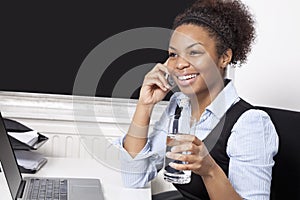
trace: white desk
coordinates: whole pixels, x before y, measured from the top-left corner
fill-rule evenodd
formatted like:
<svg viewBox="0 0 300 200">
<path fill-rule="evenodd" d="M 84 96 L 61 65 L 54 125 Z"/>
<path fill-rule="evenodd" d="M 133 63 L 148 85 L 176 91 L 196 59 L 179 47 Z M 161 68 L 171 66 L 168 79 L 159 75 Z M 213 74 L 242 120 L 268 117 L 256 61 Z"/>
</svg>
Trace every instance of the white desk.
<svg viewBox="0 0 300 200">
<path fill-rule="evenodd" d="M 147 188 L 139 189 L 134 189 L 124 188 L 122 185 L 121 175 L 120 172 L 103 165 L 95 160 L 91 159 L 81 159 L 59 158 L 48 158 L 48 162 L 35 174 L 23 174 L 23 176 L 30 176 L 57 177 L 71 177 L 96 178 L 100 179 L 102 184 L 105 200 L 122 200 L 126 199 L 131 200 L 151 200 L 151 192 L 150 183 Z M 3 177 L 3 173 L 0 173 L 0 189 L 1 199 L 9 200 L 12 199 L 9 192 L 4 178 Z"/>
</svg>

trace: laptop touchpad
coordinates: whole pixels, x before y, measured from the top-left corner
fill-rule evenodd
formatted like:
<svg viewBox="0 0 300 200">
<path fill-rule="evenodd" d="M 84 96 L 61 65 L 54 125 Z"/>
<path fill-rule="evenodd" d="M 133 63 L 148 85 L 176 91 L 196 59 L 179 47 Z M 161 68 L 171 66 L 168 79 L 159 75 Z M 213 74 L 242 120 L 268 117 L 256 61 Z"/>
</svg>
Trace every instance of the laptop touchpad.
<svg viewBox="0 0 300 200">
<path fill-rule="evenodd" d="M 71 181 L 69 189 L 69 195 L 70 199 L 79 200 L 87 199 L 90 200 L 103 200 L 103 197 L 100 190 L 101 190 L 101 186 L 100 188 L 99 185 L 92 184 L 88 185 L 89 184 L 76 183 L 72 183 Z"/>
</svg>

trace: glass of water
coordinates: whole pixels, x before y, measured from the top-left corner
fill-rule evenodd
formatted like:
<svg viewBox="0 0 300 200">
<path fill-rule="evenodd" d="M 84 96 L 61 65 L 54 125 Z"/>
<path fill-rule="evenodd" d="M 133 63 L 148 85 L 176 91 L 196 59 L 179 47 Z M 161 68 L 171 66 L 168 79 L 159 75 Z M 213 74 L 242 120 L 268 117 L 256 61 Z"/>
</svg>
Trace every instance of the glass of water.
<svg viewBox="0 0 300 200">
<path fill-rule="evenodd" d="M 190 134 L 194 135 L 195 131 L 196 119 L 189 116 L 188 116 L 171 115 L 168 119 L 168 131 L 166 148 L 166 152 L 172 151 L 171 150 L 172 146 L 176 143 L 175 139 L 175 135 L 180 134 Z M 187 163 L 180 161 L 168 158 L 165 155 L 164 166 L 164 179 L 169 182 L 177 184 L 186 184 L 190 182 L 191 180 L 191 170 L 177 170 L 168 165 L 172 162 L 176 163 L 185 164 Z M 190 152 L 182 152 L 182 154 L 187 154 Z"/>
</svg>

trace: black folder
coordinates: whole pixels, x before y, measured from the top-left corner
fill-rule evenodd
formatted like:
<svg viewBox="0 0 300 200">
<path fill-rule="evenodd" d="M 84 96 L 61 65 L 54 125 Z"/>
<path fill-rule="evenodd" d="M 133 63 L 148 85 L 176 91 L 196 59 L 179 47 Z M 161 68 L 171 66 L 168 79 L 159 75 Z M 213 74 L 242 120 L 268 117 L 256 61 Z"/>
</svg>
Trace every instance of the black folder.
<svg viewBox="0 0 300 200">
<path fill-rule="evenodd" d="M 38 132 L 38 137 L 36 141 L 33 145 L 29 145 L 23 142 L 18 140 L 11 136 L 9 136 L 10 141 L 12 146 L 14 150 L 36 150 L 48 140 L 48 137 L 39 133 Z M 11 119 L 5 118 L 3 118 L 4 122 L 7 132 L 16 132 L 21 134 L 29 131 L 33 131 L 34 130 L 17 121 Z"/>
</svg>

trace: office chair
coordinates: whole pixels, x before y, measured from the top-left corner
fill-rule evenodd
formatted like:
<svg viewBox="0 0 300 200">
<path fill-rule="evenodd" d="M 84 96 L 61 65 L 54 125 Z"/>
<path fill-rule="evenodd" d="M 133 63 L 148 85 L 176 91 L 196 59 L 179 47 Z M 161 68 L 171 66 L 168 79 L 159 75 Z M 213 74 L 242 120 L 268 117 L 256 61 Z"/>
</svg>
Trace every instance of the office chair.
<svg viewBox="0 0 300 200">
<path fill-rule="evenodd" d="M 287 195 L 291 199 L 300 199 L 300 191 L 299 193 L 300 185 L 300 112 L 297 112 L 289 110 L 279 109 L 267 107 L 257 107 L 263 110 L 269 114 L 274 124 L 278 134 L 279 138 L 279 150 L 277 154 L 274 159 L 275 163 L 273 170 L 271 188 L 271 200 L 278 200 L 287 199 Z"/>
</svg>

